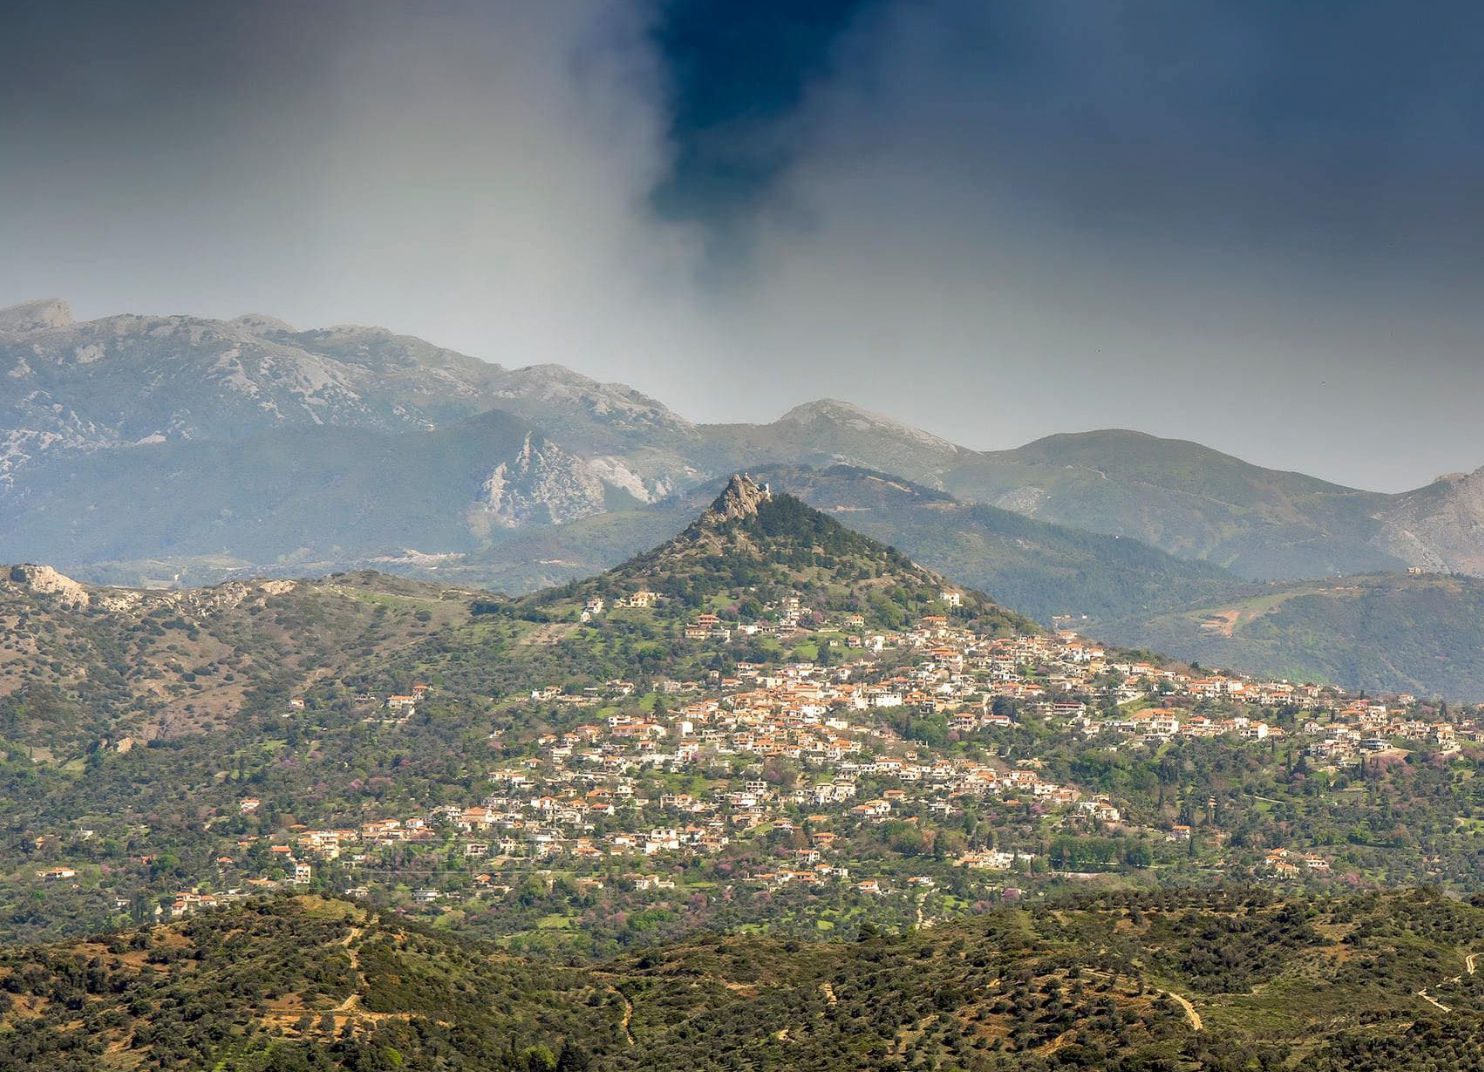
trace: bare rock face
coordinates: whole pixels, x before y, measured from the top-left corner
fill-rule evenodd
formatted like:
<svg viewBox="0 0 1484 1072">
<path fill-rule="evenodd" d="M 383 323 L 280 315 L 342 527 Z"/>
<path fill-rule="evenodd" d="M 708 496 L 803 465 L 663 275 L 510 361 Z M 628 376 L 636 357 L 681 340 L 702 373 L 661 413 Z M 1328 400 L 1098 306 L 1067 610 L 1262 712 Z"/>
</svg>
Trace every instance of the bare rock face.
<svg viewBox="0 0 1484 1072">
<path fill-rule="evenodd" d="M 21 564 L 10 567 L 9 578 L 11 582 L 36 592 L 55 596 L 64 607 L 85 608 L 91 604 L 91 596 L 87 588 L 78 582 L 62 574 L 50 566 L 35 564 Z"/>
<path fill-rule="evenodd" d="M 483 483 L 479 499 L 466 511 L 466 521 L 477 538 L 486 539 L 495 528 L 512 528 L 531 523 L 559 524 L 602 512 L 605 508 L 606 488 L 596 473 L 581 459 L 563 450 L 552 442 L 527 435 L 516 456 L 496 466 Z"/>
<path fill-rule="evenodd" d="M 756 515 L 760 505 L 771 500 L 771 491 L 767 485 L 759 485 L 747 474 L 736 474 L 731 477 L 722 493 L 701 517 L 702 523 L 719 524 Z"/>
<path fill-rule="evenodd" d="M 73 320 L 69 305 L 61 299 L 45 299 L 0 309 L 0 334 L 23 335 L 31 332 L 70 326 Z"/>
</svg>

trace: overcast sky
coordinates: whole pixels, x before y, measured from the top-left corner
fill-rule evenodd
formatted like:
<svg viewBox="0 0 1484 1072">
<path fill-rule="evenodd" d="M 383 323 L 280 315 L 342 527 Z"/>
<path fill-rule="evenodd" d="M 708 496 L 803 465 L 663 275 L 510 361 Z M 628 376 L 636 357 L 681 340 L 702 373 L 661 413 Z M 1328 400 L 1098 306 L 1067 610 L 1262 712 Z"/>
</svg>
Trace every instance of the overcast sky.
<svg viewBox="0 0 1484 1072">
<path fill-rule="evenodd" d="M 887 0 L 574 0 L 384 3 L 374 0 L 148 3 L 9 0 L 0 14 L 0 302 L 66 296 L 83 317 L 119 312 L 269 313 L 303 325 L 377 323 L 508 365 L 551 362 L 638 386 L 694 420 L 765 420 L 814 397 L 843 397 L 979 448 L 1009 447 L 1048 433 L 1116 425 L 1197 440 L 1255 461 L 1372 488 L 1397 489 L 1484 463 L 1484 5 L 1465 3 Z"/>
</svg>

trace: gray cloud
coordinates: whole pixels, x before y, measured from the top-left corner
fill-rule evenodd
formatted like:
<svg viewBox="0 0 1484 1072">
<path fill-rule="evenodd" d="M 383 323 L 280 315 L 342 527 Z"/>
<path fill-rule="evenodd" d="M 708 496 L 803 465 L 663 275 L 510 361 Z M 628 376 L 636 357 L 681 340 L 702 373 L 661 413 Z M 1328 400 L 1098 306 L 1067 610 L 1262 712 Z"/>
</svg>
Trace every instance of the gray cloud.
<svg viewBox="0 0 1484 1072">
<path fill-rule="evenodd" d="M 1277 26 L 1227 6 L 1059 5 L 879 4 L 850 22 L 767 138 L 780 148 L 762 186 L 748 192 L 746 258 L 715 270 L 703 198 L 680 219 L 655 213 L 652 198 L 681 156 L 652 9 L 636 1 L 409 5 L 327 2 L 179 7 L 152 21 L 99 12 L 56 21 L 40 5 L 0 53 L 0 295 L 66 294 L 87 315 L 116 311 L 268 312 L 302 323 L 377 322 L 508 364 L 554 361 L 641 387 L 696 419 L 769 419 L 793 403 L 824 395 L 846 397 L 979 447 L 1005 447 L 1054 431 L 1115 425 L 1201 440 L 1249 458 L 1372 487 L 1401 487 L 1484 460 L 1472 402 L 1481 387 L 1480 267 L 1478 80 L 1451 25 L 1395 34 L 1384 7 L 1356 5 L 1354 44 L 1319 50 L 1328 26 L 1313 16 Z M 1373 54 L 1395 68 L 1378 87 Z M 736 227 L 735 205 L 715 212 Z"/>
</svg>

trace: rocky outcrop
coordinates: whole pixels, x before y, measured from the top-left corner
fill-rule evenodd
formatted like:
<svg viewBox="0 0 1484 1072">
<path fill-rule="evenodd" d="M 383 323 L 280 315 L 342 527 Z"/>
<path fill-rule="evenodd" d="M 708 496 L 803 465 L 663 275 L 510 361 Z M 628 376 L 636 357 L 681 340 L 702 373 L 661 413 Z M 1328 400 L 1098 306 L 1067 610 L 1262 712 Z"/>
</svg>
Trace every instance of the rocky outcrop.
<svg viewBox="0 0 1484 1072">
<path fill-rule="evenodd" d="M 760 485 L 746 474 L 736 474 L 731 477 L 723 491 L 699 519 L 702 525 L 715 525 L 756 515 L 762 504 L 771 501 L 771 490 L 766 484 Z"/>
<path fill-rule="evenodd" d="M 44 564 L 23 563 L 7 567 L 0 575 L 0 586 L 5 583 L 33 594 L 50 598 L 57 606 L 72 610 L 92 609 L 109 615 L 138 616 L 165 606 L 197 620 L 232 610 L 245 603 L 261 604 L 271 597 L 286 595 L 296 590 L 301 582 L 286 580 L 232 581 L 212 587 L 153 590 L 87 586 Z"/>
<path fill-rule="evenodd" d="M 69 305 L 61 299 L 44 299 L 0 309 L 0 334 L 20 335 L 43 330 L 71 326 L 73 320 Z"/>
<path fill-rule="evenodd" d="M 478 539 L 487 540 L 497 528 L 513 528 L 528 524 L 560 524 L 604 511 L 606 495 L 604 483 L 582 459 L 575 457 L 548 440 L 528 434 L 515 457 L 499 463 L 483 482 L 479 499 L 469 507 L 465 517 L 470 529 Z"/>
<path fill-rule="evenodd" d="M 90 591 L 83 585 L 47 565 L 26 563 L 9 567 L 8 578 L 11 583 L 37 593 L 53 596 L 63 607 L 84 608 L 91 604 Z"/>
</svg>

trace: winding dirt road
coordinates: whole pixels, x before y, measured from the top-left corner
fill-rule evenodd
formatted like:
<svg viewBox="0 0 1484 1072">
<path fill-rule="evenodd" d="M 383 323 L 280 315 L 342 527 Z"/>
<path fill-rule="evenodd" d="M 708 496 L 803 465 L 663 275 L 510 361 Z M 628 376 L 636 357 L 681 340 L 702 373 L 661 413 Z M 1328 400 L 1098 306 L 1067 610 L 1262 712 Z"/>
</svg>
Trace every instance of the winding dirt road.
<svg viewBox="0 0 1484 1072">
<path fill-rule="evenodd" d="M 1173 991 L 1164 991 L 1164 993 L 1183 1008 L 1186 1018 L 1193 1030 L 1198 1032 L 1203 1031 L 1203 1022 L 1201 1017 L 1187 998 Z"/>
</svg>

